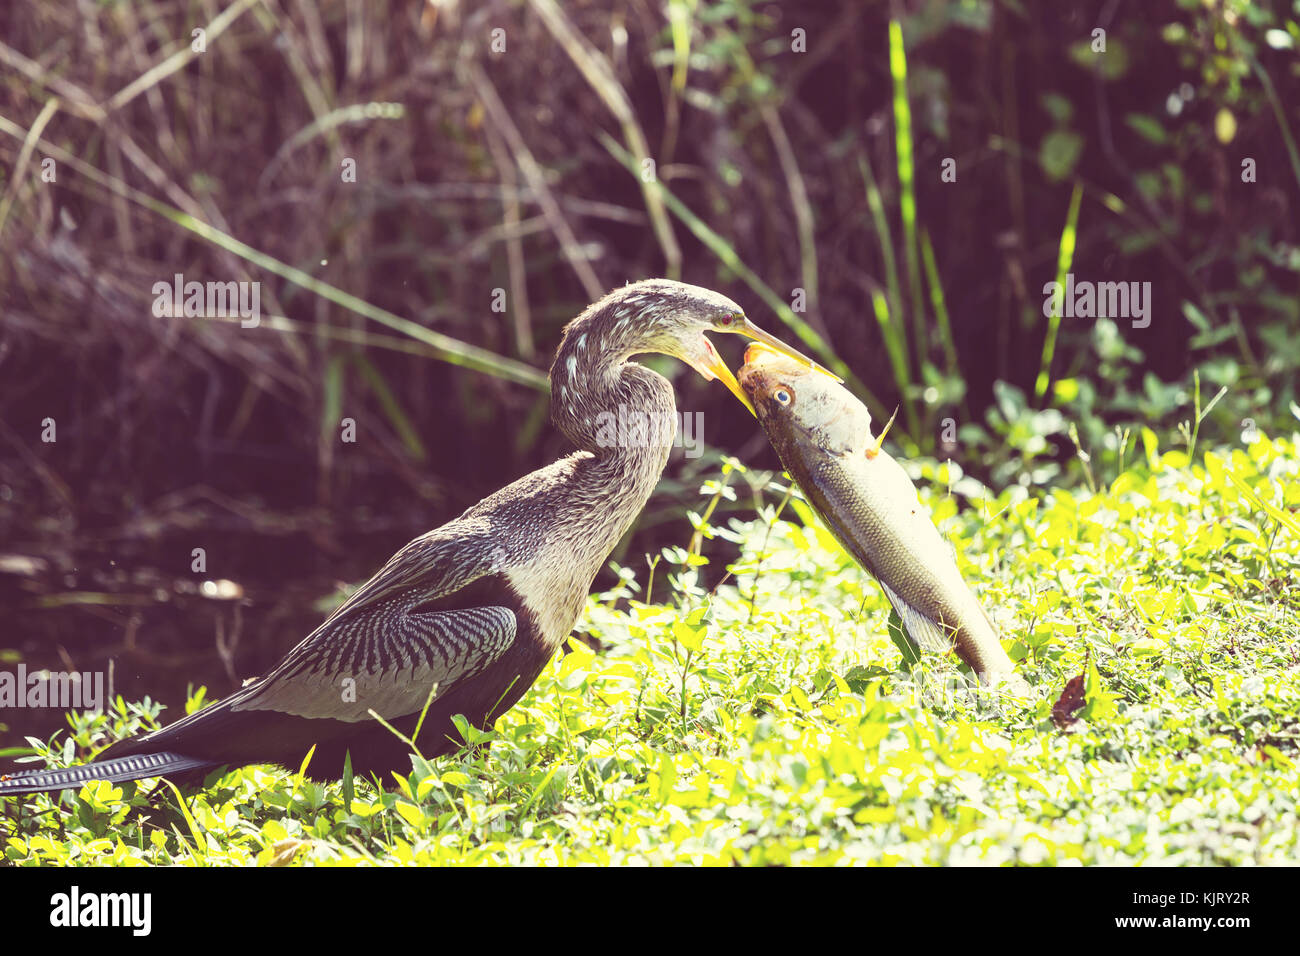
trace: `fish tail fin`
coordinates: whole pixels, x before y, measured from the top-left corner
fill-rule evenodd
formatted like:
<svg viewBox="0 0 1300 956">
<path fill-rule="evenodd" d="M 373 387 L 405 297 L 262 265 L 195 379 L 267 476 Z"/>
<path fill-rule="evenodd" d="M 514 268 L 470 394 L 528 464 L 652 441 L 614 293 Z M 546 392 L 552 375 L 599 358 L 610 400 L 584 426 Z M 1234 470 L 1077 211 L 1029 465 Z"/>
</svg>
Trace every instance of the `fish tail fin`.
<svg viewBox="0 0 1300 956">
<path fill-rule="evenodd" d="M 1021 696 L 1029 695 L 1029 685 L 1015 671 L 1014 664 L 1002 648 L 996 627 L 985 609 L 976 600 L 976 605 L 988 627 L 987 634 L 983 635 L 966 630 L 964 639 L 959 641 L 957 635 L 959 628 L 929 616 L 906 602 L 895 592 L 881 582 L 883 590 L 902 620 L 904 633 L 913 644 L 929 652 L 944 653 L 955 651 L 977 674 L 981 683 L 991 687 L 1002 687 Z"/>
<path fill-rule="evenodd" d="M 903 621 L 905 635 L 917 646 L 931 653 L 946 653 L 954 649 L 957 627 L 946 625 L 928 616 L 908 603 L 887 585 L 880 581 L 886 596 Z"/>
</svg>

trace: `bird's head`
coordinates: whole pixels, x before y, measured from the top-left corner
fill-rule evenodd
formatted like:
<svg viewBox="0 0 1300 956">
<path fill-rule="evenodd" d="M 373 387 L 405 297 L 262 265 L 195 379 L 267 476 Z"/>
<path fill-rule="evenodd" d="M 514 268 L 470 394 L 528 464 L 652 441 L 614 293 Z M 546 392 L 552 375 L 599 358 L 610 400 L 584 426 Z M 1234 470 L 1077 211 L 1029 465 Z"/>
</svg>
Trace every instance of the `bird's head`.
<svg viewBox="0 0 1300 956">
<path fill-rule="evenodd" d="M 630 284 L 609 294 L 596 303 L 570 327 L 567 334 L 582 334 L 579 325 L 589 317 L 624 359 L 635 354 L 654 352 L 673 356 L 688 364 L 707 380 L 719 379 L 753 414 L 754 408 L 705 333 L 712 332 L 735 333 L 761 342 L 807 367 L 839 379 L 802 354 L 756 326 L 733 300 L 711 290 L 667 279 L 651 279 Z"/>
</svg>

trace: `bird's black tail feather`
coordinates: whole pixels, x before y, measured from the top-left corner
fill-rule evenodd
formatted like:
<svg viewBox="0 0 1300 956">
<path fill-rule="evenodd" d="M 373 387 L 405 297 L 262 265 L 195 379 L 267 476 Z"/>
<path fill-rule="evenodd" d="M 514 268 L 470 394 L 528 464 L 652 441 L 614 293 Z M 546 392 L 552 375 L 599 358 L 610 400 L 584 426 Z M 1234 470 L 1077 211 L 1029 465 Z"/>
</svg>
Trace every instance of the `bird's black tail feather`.
<svg viewBox="0 0 1300 956">
<path fill-rule="evenodd" d="M 159 752 L 133 755 L 61 769 L 28 771 L 0 776 L 0 797 L 12 795 L 53 791 L 78 787 L 92 781 L 122 782 L 149 777 L 178 775 L 216 768 L 221 765 L 209 759 L 195 758 L 171 752 Z"/>
</svg>

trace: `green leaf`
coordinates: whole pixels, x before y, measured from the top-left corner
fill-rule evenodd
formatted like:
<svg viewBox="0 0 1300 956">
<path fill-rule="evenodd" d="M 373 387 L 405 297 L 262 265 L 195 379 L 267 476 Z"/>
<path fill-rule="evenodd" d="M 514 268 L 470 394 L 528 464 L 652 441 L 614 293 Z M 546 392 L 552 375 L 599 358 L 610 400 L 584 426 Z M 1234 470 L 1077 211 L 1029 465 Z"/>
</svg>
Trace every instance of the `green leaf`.
<svg viewBox="0 0 1300 956">
<path fill-rule="evenodd" d="M 703 642 L 707 632 L 707 627 L 697 627 L 683 621 L 674 621 L 671 628 L 674 637 L 687 651 L 698 652 L 702 649 Z"/>
<path fill-rule="evenodd" d="M 907 637 L 902 620 L 896 610 L 891 607 L 887 625 L 887 632 L 891 641 L 898 649 L 903 659 L 903 670 L 907 670 L 920 663 L 920 652 L 916 645 Z"/>
<path fill-rule="evenodd" d="M 350 750 L 346 750 L 345 757 L 342 784 L 342 789 L 344 800 L 344 807 L 350 810 L 355 799 L 354 780 L 353 768 L 350 756 Z"/>
<path fill-rule="evenodd" d="M 677 777 L 677 773 L 673 759 L 669 754 L 660 752 L 659 756 L 657 777 L 658 781 L 657 794 L 659 802 L 663 804 L 670 802 Z"/>
<path fill-rule="evenodd" d="M 1216 114 L 1214 123 L 1215 135 L 1219 142 L 1226 145 L 1232 142 L 1237 132 L 1237 121 L 1231 110 L 1222 106 Z"/>
<path fill-rule="evenodd" d="M 1145 139 L 1155 145 L 1162 146 L 1167 143 L 1168 138 L 1164 128 L 1157 120 L 1145 114 L 1130 113 L 1125 116 L 1126 124 Z"/>
<path fill-rule="evenodd" d="M 1066 126 L 1073 115 L 1074 109 L 1073 105 L 1067 97 L 1057 93 L 1045 93 L 1040 96 L 1040 104 L 1051 117 L 1057 126 Z"/>
<path fill-rule="evenodd" d="M 1079 383 L 1077 379 L 1070 378 L 1057 380 L 1053 384 L 1053 393 L 1056 400 L 1063 403 L 1068 403 L 1073 401 L 1078 397 L 1079 391 Z"/>
<path fill-rule="evenodd" d="M 394 808 L 397 812 L 406 822 L 412 826 L 422 828 L 425 824 L 426 817 L 424 812 L 420 807 L 413 804 L 402 801 L 398 801 Z"/>
<path fill-rule="evenodd" d="M 1094 661 L 1090 660 L 1088 664 L 1085 691 L 1086 704 L 1082 712 L 1083 717 L 1090 722 L 1094 722 L 1111 718 L 1116 714 L 1115 697 L 1107 690 Z"/>
<path fill-rule="evenodd" d="M 1083 148 L 1083 138 L 1078 134 L 1069 130 L 1053 130 L 1044 137 L 1039 149 L 1039 160 L 1045 174 L 1049 180 L 1056 182 L 1063 181 L 1071 176 L 1077 164 Z"/>
<path fill-rule="evenodd" d="M 1143 426 L 1139 432 L 1148 466 L 1152 471 L 1159 470 L 1158 440 L 1157 436 L 1150 428 Z"/>
</svg>

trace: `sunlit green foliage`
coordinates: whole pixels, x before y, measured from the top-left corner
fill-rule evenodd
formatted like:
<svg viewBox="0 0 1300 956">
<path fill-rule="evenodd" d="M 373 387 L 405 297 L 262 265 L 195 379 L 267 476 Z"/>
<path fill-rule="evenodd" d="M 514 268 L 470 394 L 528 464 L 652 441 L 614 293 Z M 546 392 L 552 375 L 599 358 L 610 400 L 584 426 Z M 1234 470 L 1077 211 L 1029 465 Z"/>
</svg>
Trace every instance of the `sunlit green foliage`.
<svg viewBox="0 0 1300 956">
<path fill-rule="evenodd" d="M 922 465 L 924 496 L 1036 690 L 1031 700 L 1003 700 L 977 691 L 953 660 L 928 655 L 908 674 L 887 634 L 885 599 L 825 532 L 778 518 L 779 486 L 754 520 L 709 524 L 707 504 L 694 519 L 696 532 L 736 543 L 732 575 L 711 594 L 700 589 L 698 537 L 657 561 L 659 606 L 635 601 L 645 577 L 625 568 L 618 589 L 592 599 L 583 627 L 605 646 L 601 654 L 576 641 L 490 734 L 463 727 L 467 740 L 492 746 L 415 767 L 380 790 L 357 778 L 323 785 L 286 772 L 246 767 L 184 797 L 167 784 L 90 785 L 53 802 L 45 795 L 5 801 L 2 853 L 13 864 L 560 863 L 1277 863 L 1295 860 L 1300 829 L 1295 782 L 1300 722 L 1300 605 L 1293 585 L 1300 567 L 1300 436 L 1273 440 L 1261 434 L 1248 446 L 1203 452 L 1197 461 L 1147 441 L 1126 470 L 1097 491 L 1014 487 L 993 499 L 958 502 L 980 489 L 968 479 L 952 482 L 946 466 Z M 73 716 L 73 736 L 45 751 L 53 764 L 73 762 L 113 738 L 156 724 L 159 707 L 119 702 L 113 717 Z M 1051 709 L 1068 678 L 1086 674 L 1087 699 L 1071 734 L 1054 724 Z M 704 487 L 708 505 L 728 495 L 724 483 Z"/>
</svg>

